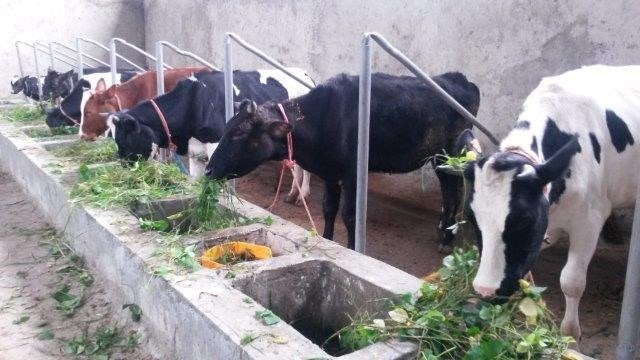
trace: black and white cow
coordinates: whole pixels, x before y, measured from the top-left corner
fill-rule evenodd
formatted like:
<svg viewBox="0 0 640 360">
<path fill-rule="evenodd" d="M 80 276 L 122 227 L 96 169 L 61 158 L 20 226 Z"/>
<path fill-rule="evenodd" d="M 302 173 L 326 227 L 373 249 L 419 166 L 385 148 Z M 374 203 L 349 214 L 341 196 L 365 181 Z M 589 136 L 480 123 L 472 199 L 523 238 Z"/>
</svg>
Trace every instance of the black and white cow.
<svg viewBox="0 0 640 360">
<path fill-rule="evenodd" d="M 254 103 L 245 102 L 236 116 L 229 122 L 223 138 L 207 166 L 206 175 L 212 178 L 233 178 L 245 175 L 267 160 L 282 160 L 287 154 L 286 134 L 292 133 L 295 160 L 305 169 L 317 175 L 325 181 L 323 208 L 325 223 L 323 237 L 333 239 L 335 218 L 338 212 L 341 191 L 345 192 L 342 216 L 348 232 L 348 247 L 354 249 L 357 145 L 358 101 L 358 77 L 341 74 L 316 87 L 306 95 L 282 103 L 290 123 L 285 122 L 275 102 L 269 102 L 259 107 Z M 414 77 L 373 74 L 372 79 L 369 169 L 374 172 L 403 173 L 418 169 L 436 154 L 453 153 L 457 136 L 471 125 L 437 95 L 430 87 Z M 479 106 L 479 89 L 459 72 L 437 75 L 434 80 L 471 112 L 475 114 Z M 453 175 L 437 172 L 443 195 L 443 220 L 439 228 L 443 231 L 442 245 L 450 247 L 454 235 L 446 229 L 452 224 L 458 201 L 461 181 Z"/>
<path fill-rule="evenodd" d="M 74 69 L 63 73 L 50 69 L 44 79 L 43 88 L 43 93 L 49 98 L 55 100 L 66 97 L 70 94 L 74 84 L 78 81 L 78 74 Z M 84 76 L 97 73 L 108 73 L 111 69 L 106 66 L 100 66 L 98 67 L 91 67 L 83 68 L 83 74 Z M 117 72 L 123 76 L 122 82 L 124 82 L 138 73 L 134 70 L 130 69 L 122 69 L 118 68 Z"/>
<path fill-rule="evenodd" d="M 38 77 L 28 76 L 20 77 L 16 76 L 11 80 L 12 94 L 18 94 L 21 92 L 26 96 L 36 101 L 40 101 L 40 97 L 38 85 L 42 86 L 45 77 Z"/>
<path fill-rule="evenodd" d="M 553 238 L 566 234 L 570 242 L 568 257 L 560 276 L 560 284 L 566 300 L 566 308 L 561 327 L 563 333 L 580 339 L 578 304 L 585 288 L 587 269 L 595 249 L 601 228 L 613 209 L 632 205 L 635 201 L 640 169 L 640 150 L 636 141 L 640 135 L 640 66 L 611 67 L 598 65 L 570 71 L 558 76 L 545 78 L 526 100 L 514 128 L 501 143 L 500 151 L 468 167 L 465 172 L 470 187 L 468 217 L 476 230 L 481 250 L 480 266 L 473 283 L 475 290 L 483 296 L 510 296 L 518 287 L 518 282 L 531 268 L 539 253 L 545 234 Z"/>
<path fill-rule="evenodd" d="M 189 153 L 191 176 L 201 176 L 204 172 L 204 165 L 215 149 L 215 145 L 223 135 L 225 126 L 224 77 L 222 72 L 215 71 L 199 73 L 179 82 L 172 91 L 155 99 L 169 126 L 173 142 L 177 147 L 178 154 L 183 155 Z M 169 144 L 159 116 L 149 101 L 145 101 L 126 112 L 117 113 L 109 117 L 107 121 L 118 146 L 119 157 L 126 159 L 149 158 L 157 147 L 165 148 Z M 307 93 L 309 89 L 277 70 L 260 70 L 256 71 L 234 71 L 234 99 L 252 99 L 260 104 L 270 100 L 281 101 Z M 302 193 L 298 194 L 294 187 L 288 196 L 291 200 L 309 196 L 309 174 L 304 172 L 302 186 Z M 294 74 L 313 83 L 304 70 L 295 68 L 289 68 Z M 197 159 L 205 159 L 204 163 Z M 297 169 L 299 175 L 302 169 Z"/>
<path fill-rule="evenodd" d="M 104 80 L 107 87 L 112 85 L 111 76 L 111 72 L 103 72 L 85 75 L 74 85 L 68 96 L 63 99 L 58 107 L 46 111 L 46 123 L 50 128 L 59 127 L 65 125 L 72 126 L 80 124 L 81 116 L 81 109 L 90 96 L 90 90 L 94 89 L 100 79 Z M 116 84 L 124 82 L 136 75 L 127 72 L 117 74 Z"/>
</svg>

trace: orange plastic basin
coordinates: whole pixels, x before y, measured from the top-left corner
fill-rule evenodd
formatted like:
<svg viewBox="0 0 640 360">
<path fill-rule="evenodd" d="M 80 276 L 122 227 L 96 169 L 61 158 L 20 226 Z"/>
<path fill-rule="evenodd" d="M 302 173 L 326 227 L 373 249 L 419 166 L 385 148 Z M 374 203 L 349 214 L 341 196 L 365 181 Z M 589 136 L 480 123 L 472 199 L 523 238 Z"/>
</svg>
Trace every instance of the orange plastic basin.
<svg viewBox="0 0 640 360">
<path fill-rule="evenodd" d="M 257 260 L 272 258 L 272 252 L 269 247 L 245 242 L 241 242 L 229 242 L 214 246 L 206 250 L 201 257 L 201 265 L 206 268 L 215 269 L 226 265 L 217 262 L 224 253 L 232 253 L 236 255 L 239 255 L 245 252 L 249 253 Z"/>
</svg>

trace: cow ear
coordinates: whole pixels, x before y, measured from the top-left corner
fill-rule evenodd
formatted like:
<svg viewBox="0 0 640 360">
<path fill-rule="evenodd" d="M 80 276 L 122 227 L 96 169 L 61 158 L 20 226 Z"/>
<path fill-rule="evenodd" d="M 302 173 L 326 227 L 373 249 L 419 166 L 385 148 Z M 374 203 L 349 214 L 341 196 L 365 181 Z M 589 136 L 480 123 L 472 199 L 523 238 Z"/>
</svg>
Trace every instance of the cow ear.
<svg viewBox="0 0 640 360">
<path fill-rule="evenodd" d="M 73 74 L 73 70 L 69 70 L 68 72 L 64 73 L 61 75 L 61 79 L 66 80 L 70 78 L 71 78 L 72 74 Z"/>
<path fill-rule="evenodd" d="M 102 91 L 106 90 L 106 84 L 103 78 L 100 78 L 97 83 L 95 89 L 95 91 Z"/>
<path fill-rule="evenodd" d="M 139 130 L 139 122 L 134 119 L 130 117 L 123 117 L 119 122 L 119 123 L 123 128 L 125 132 L 138 132 Z"/>
<path fill-rule="evenodd" d="M 116 85 L 113 85 L 107 89 L 105 93 L 105 97 L 108 98 L 114 98 L 116 95 Z"/>
<path fill-rule="evenodd" d="M 537 176 L 540 180 L 541 184 L 545 185 L 558 178 L 561 177 L 570 164 L 572 158 L 580 149 L 580 147 L 577 136 L 573 136 L 570 141 L 569 141 L 548 160 L 545 163 L 535 166 L 535 171 Z"/>
<path fill-rule="evenodd" d="M 281 139 L 285 137 L 292 129 L 291 125 L 289 123 L 282 121 L 275 121 L 267 124 L 267 133 L 271 138 L 276 139 Z"/>
</svg>

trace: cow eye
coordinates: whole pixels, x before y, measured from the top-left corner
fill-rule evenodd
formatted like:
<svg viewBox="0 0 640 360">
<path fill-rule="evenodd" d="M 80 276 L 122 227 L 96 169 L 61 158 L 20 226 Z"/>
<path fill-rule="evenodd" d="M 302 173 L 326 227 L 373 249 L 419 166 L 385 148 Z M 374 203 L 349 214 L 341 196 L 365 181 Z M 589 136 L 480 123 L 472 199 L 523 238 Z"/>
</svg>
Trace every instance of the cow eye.
<svg viewBox="0 0 640 360">
<path fill-rule="evenodd" d="M 237 129 L 231 132 L 231 137 L 235 139 L 243 137 L 246 133 L 244 130 L 240 129 Z"/>
</svg>

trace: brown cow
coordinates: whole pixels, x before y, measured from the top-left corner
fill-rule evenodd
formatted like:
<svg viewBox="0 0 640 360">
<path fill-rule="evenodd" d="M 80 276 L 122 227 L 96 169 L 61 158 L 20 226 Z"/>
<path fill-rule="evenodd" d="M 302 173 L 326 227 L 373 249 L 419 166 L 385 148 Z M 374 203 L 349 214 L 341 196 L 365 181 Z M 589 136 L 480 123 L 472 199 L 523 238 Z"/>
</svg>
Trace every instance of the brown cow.
<svg viewBox="0 0 640 360">
<path fill-rule="evenodd" d="M 147 71 L 132 78 L 128 81 L 118 86 L 114 85 L 107 89 L 104 81 L 101 79 L 96 86 L 95 91 L 85 94 L 84 104 L 81 104 L 82 111 L 79 134 L 81 139 L 86 140 L 93 140 L 104 133 L 108 128 L 105 118 L 100 114 L 119 111 L 131 108 L 139 102 L 153 98 L 157 95 L 156 71 Z M 164 71 L 165 90 L 169 91 L 174 88 L 178 81 L 195 73 L 211 70 L 207 67 L 185 67 L 187 68 L 169 69 Z"/>
</svg>

